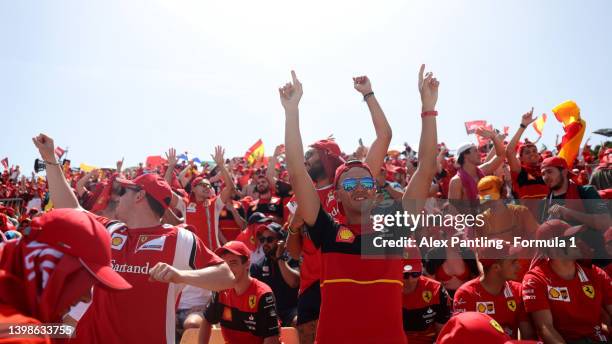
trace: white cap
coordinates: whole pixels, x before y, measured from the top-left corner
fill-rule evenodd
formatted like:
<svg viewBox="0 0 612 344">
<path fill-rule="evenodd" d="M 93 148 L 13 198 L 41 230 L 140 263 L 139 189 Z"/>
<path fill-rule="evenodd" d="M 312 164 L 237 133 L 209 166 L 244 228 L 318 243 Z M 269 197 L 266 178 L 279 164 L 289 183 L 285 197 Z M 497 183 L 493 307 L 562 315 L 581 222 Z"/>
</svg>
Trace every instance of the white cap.
<svg viewBox="0 0 612 344">
<path fill-rule="evenodd" d="M 470 142 L 466 142 L 459 146 L 459 147 L 457 150 L 457 156 L 459 156 L 463 153 L 467 151 L 471 148 L 476 146 L 475 144 Z"/>
</svg>

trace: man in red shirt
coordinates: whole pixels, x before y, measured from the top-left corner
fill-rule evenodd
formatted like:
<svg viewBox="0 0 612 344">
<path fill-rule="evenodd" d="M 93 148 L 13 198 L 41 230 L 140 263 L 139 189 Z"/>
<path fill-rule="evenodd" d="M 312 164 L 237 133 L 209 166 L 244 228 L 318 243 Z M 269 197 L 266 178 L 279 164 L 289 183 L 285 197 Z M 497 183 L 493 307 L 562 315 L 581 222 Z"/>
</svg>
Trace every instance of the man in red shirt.
<svg viewBox="0 0 612 344">
<path fill-rule="evenodd" d="M 488 314 L 501 325 L 505 333 L 514 338 L 518 338 L 518 332 L 520 328 L 521 338 L 534 338 L 534 332 L 525 312 L 521 297 L 521 284 L 514 281 L 520 268 L 518 257 L 519 252 L 508 243 L 500 250 L 495 247 L 481 248 L 479 252 L 479 260 L 482 266 L 483 274 L 459 287 L 454 296 L 454 314 L 473 311 Z"/>
<path fill-rule="evenodd" d="M 376 233 L 362 232 L 362 228 L 371 224 L 362 222 L 366 214 L 361 212 L 376 199 L 374 176 L 371 171 L 379 173 L 391 139 L 390 127 L 372 91 L 368 77 L 354 78 L 354 87 L 361 92 L 371 111 L 375 127 L 386 134 L 377 136 L 368 153 L 365 163 L 358 161 L 347 162 L 337 169 L 333 185 L 337 196 L 341 202 L 345 217 L 343 225 L 336 222 L 322 206 L 320 198 L 304 164 L 302 142 L 299 127 L 299 102 L 303 93 L 301 84 L 293 71 L 292 82 L 279 89 L 281 103 L 285 110 L 286 122 L 285 143 L 288 169 L 299 208 L 299 213 L 307 227 L 308 233 L 315 246 L 321 249 L 321 307 L 315 342 L 324 343 L 342 342 L 361 343 L 407 343 L 403 331 L 401 307 L 403 286 L 401 253 L 392 252 L 389 259 L 377 257 L 362 258 L 361 243 L 369 242 Z M 424 77 L 424 64 L 420 69 L 419 88 L 423 104 L 422 121 L 423 127 L 419 152 L 420 164 L 404 195 L 405 208 L 420 210 L 411 200 L 423 200 L 427 196 L 430 183 L 435 173 L 436 124 L 434 107 L 437 100 L 438 81 L 429 73 Z"/>
<path fill-rule="evenodd" d="M 510 168 L 512 181 L 513 191 L 519 199 L 528 200 L 533 200 L 544 199 L 548 193 L 548 187 L 542 178 L 540 167 L 540 157 L 536 145 L 529 142 L 519 145 L 518 152 L 518 159 L 516 148 L 521 136 L 529 125 L 536 120 L 533 116 L 533 108 L 523 115 L 521 120 L 520 127 L 510 141 L 506 149 L 506 157 Z M 537 203 L 529 203 L 536 207 Z"/>
<path fill-rule="evenodd" d="M 176 302 L 182 286 L 173 283 L 167 284 L 149 282 L 149 271 L 174 269 L 169 264 L 179 269 L 193 269 L 197 287 L 212 290 L 223 290 L 233 286 L 234 279 L 228 266 L 218 257 L 208 250 L 194 234 L 185 229 L 161 224 L 160 220 L 165 210 L 170 206 L 173 196 L 170 186 L 162 177 L 154 174 L 145 174 L 131 181 L 118 179 L 123 188 L 116 211 L 117 219 L 124 223 L 99 217 L 98 221 L 105 225 L 111 236 L 112 267 L 134 287 L 130 290 L 120 293 L 110 292 L 104 288 L 94 287 L 92 303 L 77 305 L 71 314 L 75 315 L 84 313 L 77 326 L 75 343 L 174 343 Z M 79 208 L 78 201 L 68 185 L 55 156 L 53 140 L 42 133 L 33 140 L 47 166 L 47 176 L 51 199 L 56 208 Z"/>
<path fill-rule="evenodd" d="M 209 343 L 212 324 L 220 323 L 223 336 L 226 342 L 230 344 L 278 344 L 280 331 L 274 296 L 269 286 L 249 275 L 250 257 L 250 251 L 244 243 L 237 241 L 230 241 L 220 248 L 216 252 L 230 267 L 236 278 L 236 283 L 234 287 L 214 294 L 205 311 L 205 319 L 200 330 L 198 342 L 205 344 Z"/>
<path fill-rule="evenodd" d="M 549 258 L 542 258 L 534 262 L 533 267 L 523 278 L 522 293 L 526 311 L 530 314 L 539 337 L 547 343 L 582 342 L 609 342 L 610 336 L 602 327 L 605 312 L 612 315 L 612 281 L 608 275 L 598 267 L 593 265 L 583 266 L 577 263 L 576 259 L 581 257 L 581 250 L 577 247 L 571 247 L 572 240 L 568 240 L 578 234 L 582 227 L 571 227 L 565 222 L 558 220 L 549 220 L 539 227 L 535 237 L 539 240 L 550 240 L 556 238 L 560 238 L 566 243 L 566 247 L 560 247 L 546 248 L 543 253 Z"/>
<path fill-rule="evenodd" d="M 404 276 L 403 301 L 402 305 L 404 330 L 409 344 L 432 344 L 435 340 L 438 333 L 451 316 L 450 299 L 448 294 L 440 282 L 422 275 L 422 263 L 420 254 L 417 247 L 407 253 L 412 257 L 404 262 L 403 272 Z"/>
<path fill-rule="evenodd" d="M 219 169 L 225 185 L 219 196 L 217 196 L 213 187 L 209 180 L 202 177 L 196 177 L 191 184 L 191 191 L 190 202 L 187 206 L 186 211 L 186 223 L 194 226 L 196 230 L 196 234 L 204 243 L 204 245 L 213 251 L 219 247 L 225 240 L 219 230 L 219 220 L 220 214 L 235 191 L 235 187 L 231 178 L 225 166 L 224 151 L 222 147 L 218 146 L 215 149 L 214 159 Z"/>
<path fill-rule="evenodd" d="M 62 323 L 62 318 L 72 305 L 91 298 L 91 288 L 95 283 L 110 290 L 130 289 L 130 284 L 111 268 L 110 238 L 104 227 L 100 224 L 88 213 L 71 209 L 57 209 L 34 219 L 29 227 L 24 229 L 24 236 L 17 240 L 0 243 L 0 343 L 46 343 L 49 339 L 41 338 L 26 339 L 12 334 L 7 325 L 51 323 Z"/>
</svg>

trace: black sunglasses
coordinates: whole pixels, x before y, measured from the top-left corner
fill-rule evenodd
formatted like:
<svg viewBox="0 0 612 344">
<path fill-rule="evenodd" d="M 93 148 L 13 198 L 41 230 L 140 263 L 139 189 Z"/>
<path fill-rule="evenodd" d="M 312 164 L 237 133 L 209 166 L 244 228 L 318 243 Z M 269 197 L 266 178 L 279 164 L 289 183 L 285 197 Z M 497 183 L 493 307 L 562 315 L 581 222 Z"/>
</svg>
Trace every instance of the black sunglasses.
<svg viewBox="0 0 612 344">
<path fill-rule="evenodd" d="M 403 274 L 403 278 L 406 279 L 411 278 L 409 277 L 416 278 L 417 278 L 421 276 L 422 274 L 422 272 L 404 272 Z"/>
<path fill-rule="evenodd" d="M 259 238 L 259 242 L 263 244 L 263 243 L 267 242 L 268 243 L 272 243 L 277 240 L 277 238 L 270 236 L 268 236 L 266 237 L 263 236 Z"/>
</svg>

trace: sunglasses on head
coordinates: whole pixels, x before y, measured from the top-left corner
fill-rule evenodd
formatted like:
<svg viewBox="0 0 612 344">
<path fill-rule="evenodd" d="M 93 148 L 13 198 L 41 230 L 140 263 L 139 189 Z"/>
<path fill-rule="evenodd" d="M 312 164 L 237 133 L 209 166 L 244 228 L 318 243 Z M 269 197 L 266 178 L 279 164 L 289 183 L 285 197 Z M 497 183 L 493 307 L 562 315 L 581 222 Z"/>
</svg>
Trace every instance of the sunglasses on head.
<svg viewBox="0 0 612 344">
<path fill-rule="evenodd" d="M 403 275 L 404 279 L 413 278 L 417 278 L 421 276 L 422 274 L 422 272 L 404 272 Z"/>
<path fill-rule="evenodd" d="M 277 240 L 275 237 L 270 236 L 264 237 L 266 236 L 263 236 L 259 238 L 259 242 L 263 244 L 264 243 L 272 243 Z"/>
<path fill-rule="evenodd" d="M 342 188 L 346 191 L 352 191 L 356 189 L 358 185 L 361 185 L 361 187 L 367 190 L 372 190 L 375 186 L 375 182 L 373 178 L 371 177 L 365 177 L 361 178 L 346 178 L 342 183 Z"/>
<path fill-rule="evenodd" d="M 123 196 L 127 191 L 128 190 L 135 191 L 133 192 L 138 192 L 142 189 L 135 187 L 130 187 L 122 186 L 118 194 L 120 195 L 118 196 Z"/>
</svg>

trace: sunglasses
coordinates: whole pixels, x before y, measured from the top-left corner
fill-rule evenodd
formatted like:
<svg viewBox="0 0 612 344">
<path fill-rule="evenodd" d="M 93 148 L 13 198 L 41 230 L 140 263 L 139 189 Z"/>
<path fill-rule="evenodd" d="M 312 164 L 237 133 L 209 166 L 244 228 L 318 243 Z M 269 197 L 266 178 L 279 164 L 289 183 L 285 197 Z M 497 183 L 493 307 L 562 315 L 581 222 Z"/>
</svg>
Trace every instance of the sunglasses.
<svg viewBox="0 0 612 344">
<path fill-rule="evenodd" d="M 272 243 L 276 241 L 277 239 L 274 237 L 270 236 L 266 237 L 263 236 L 259 238 L 259 242 L 263 244 L 264 243 Z"/>
<path fill-rule="evenodd" d="M 118 194 L 119 196 L 123 196 L 127 191 L 127 190 L 131 190 L 132 191 L 137 192 L 141 191 L 141 189 L 136 187 L 128 187 L 122 186 Z"/>
<path fill-rule="evenodd" d="M 349 178 L 345 179 L 342 183 L 342 187 L 345 191 L 349 192 L 355 190 L 359 184 L 361 187 L 367 190 L 372 190 L 375 186 L 375 182 L 373 178 L 371 177 L 365 177 L 361 178 Z"/>
<path fill-rule="evenodd" d="M 417 278 L 421 276 L 422 274 L 422 272 L 404 272 L 403 275 L 404 279 L 415 278 Z"/>
</svg>

